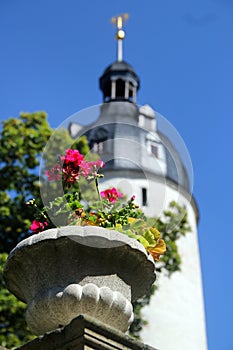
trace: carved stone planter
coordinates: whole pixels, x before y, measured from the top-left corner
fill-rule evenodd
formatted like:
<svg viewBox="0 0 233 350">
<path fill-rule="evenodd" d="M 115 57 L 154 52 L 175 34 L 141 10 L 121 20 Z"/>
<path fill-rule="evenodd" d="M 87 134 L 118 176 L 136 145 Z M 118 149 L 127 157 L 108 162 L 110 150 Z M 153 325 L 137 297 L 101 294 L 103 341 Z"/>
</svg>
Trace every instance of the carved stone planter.
<svg viewBox="0 0 233 350">
<path fill-rule="evenodd" d="M 4 278 L 8 289 L 19 299 L 28 304 L 26 319 L 30 328 L 35 334 L 40 335 L 68 324 L 74 318 L 81 314 L 88 314 L 113 327 L 125 332 L 133 320 L 133 314 L 131 302 L 136 300 L 146 293 L 155 279 L 155 269 L 152 257 L 148 255 L 143 246 L 138 242 L 116 231 L 90 226 L 84 227 L 72 226 L 60 227 L 62 228 L 51 229 L 32 236 L 19 243 L 12 251 L 9 256 L 5 267 Z"/>
</svg>

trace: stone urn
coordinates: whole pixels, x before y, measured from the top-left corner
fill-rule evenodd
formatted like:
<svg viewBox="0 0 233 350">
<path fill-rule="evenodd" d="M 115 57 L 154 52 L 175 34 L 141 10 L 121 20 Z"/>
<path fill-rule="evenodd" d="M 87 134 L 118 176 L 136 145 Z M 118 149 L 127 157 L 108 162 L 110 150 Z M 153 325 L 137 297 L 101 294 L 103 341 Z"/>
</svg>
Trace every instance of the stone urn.
<svg viewBox="0 0 233 350">
<path fill-rule="evenodd" d="M 32 236 L 20 242 L 11 252 L 5 265 L 4 276 L 7 288 L 19 299 L 27 304 L 26 320 L 32 332 L 38 336 L 71 323 L 69 322 L 80 314 L 87 314 L 123 332 L 127 330 L 133 319 L 133 311 L 131 302 L 143 296 L 149 289 L 155 279 L 155 267 L 153 259 L 139 242 L 116 231 L 93 226 L 80 227 L 76 226 L 67 226 L 48 230 Z"/>
</svg>

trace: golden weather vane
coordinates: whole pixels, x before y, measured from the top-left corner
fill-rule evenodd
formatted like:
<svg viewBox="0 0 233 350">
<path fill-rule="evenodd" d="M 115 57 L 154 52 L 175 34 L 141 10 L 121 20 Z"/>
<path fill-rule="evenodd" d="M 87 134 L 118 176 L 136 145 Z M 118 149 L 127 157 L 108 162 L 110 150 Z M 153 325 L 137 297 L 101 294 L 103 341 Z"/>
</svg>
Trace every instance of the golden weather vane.
<svg viewBox="0 0 233 350">
<path fill-rule="evenodd" d="M 117 59 L 118 61 L 122 61 L 123 59 L 123 43 L 122 43 L 125 36 L 125 33 L 123 29 L 122 29 L 124 21 L 125 23 L 129 17 L 129 14 L 125 13 L 111 18 L 111 23 L 115 24 L 117 29 L 116 37 L 118 45 L 117 46 Z"/>
</svg>

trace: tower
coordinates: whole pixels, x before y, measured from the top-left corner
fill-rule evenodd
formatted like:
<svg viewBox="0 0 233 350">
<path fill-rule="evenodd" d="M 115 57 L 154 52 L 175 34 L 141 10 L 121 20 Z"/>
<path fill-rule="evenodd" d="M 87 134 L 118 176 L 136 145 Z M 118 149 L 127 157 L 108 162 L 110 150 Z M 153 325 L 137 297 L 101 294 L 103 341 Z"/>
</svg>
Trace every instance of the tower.
<svg viewBox="0 0 233 350">
<path fill-rule="evenodd" d="M 113 22 L 117 25 L 117 60 L 106 68 L 99 80 L 103 98 L 98 119 L 93 123 L 87 126 L 80 126 L 70 125 L 71 136 L 76 137 L 86 134 L 91 150 L 99 154 L 106 164 L 104 171 L 104 178 L 101 184 L 101 188 L 116 187 L 129 196 L 136 195 L 136 201 L 148 216 L 153 217 L 161 215 L 164 210 L 168 208 L 170 202 L 175 201 L 187 209 L 189 222 L 192 232 L 178 241 L 179 249 L 182 260 L 182 270 L 173 274 L 171 278 L 161 275 L 158 281 L 159 289 L 152 299 L 150 305 L 145 308 L 144 314 L 148 322 L 142 333 L 143 341 L 162 350 L 207 350 L 204 307 L 197 232 L 198 212 L 195 200 L 192 196 L 190 178 L 183 161 L 179 153 L 168 136 L 157 128 L 157 114 L 148 104 L 141 107 L 137 106 L 137 92 L 140 86 L 140 81 L 132 66 L 123 60 L 123 41 L 125 34 L 122 29 L 123 21 L 127 19 L 126 14 L 113 18 Z"/>
</svg>

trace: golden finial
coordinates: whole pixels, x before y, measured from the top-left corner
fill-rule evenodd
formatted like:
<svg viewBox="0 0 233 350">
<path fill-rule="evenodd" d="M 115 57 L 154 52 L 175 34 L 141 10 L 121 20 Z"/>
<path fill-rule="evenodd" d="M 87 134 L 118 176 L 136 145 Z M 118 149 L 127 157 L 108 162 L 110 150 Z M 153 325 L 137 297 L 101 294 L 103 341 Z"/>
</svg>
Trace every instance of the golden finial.
<svg viewBox="0 0 233 350">
<path fill-rule="evenodd" d="M 116 38 L 118 42 L 118 44 L 117 57 L 118 61 L 122 61 L 123 56 L 122 41 L 124 39 L 125 35 L 125 33 L 122 28 L 123 27 L 123 23 L 129 18 L 129 14 L 125 13 L 111 18 L 111 23 L 115 24 L 117 28 Z"/>
<path fill-rule="evenodd" d="M 118 29 L 122 29 L 123 22 L 124 22 L 129 18 L 129 14 L 127 13 L 119 15 L 118 15 L 111 18 L 111 23 L 115 24 L 116 23 Z"/>
</svg>

